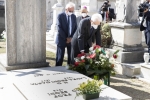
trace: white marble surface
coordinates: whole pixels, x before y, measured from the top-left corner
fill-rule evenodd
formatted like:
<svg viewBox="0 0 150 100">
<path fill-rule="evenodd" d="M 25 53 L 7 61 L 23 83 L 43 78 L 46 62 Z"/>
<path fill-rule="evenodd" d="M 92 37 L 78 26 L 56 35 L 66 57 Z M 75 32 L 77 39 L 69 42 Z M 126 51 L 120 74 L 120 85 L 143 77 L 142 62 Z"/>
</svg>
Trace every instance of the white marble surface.
<svg viewBox="0 0 150 100">
<path fill-rule="evenodd" d="M 21 93 L 17 90 L 13 84 L 11 78 L 12 80 L 11 75 L 10 77 L 8 72 L 6 73 L 3 72 L 3 74 L 1 71 L 0 76 L 0 100 L 26 100 Z"/>
<path fill-rule="evenodd" d="M 13 79 L 15 79 L 14 83 L 20 91 L 22 91 L 25 97 L 30 100 L 30 99 L 43 100 L 74 100 L 76 93 L 72 91 L 75 88 L 82 82 L 83 82 L 90 78 L 83 75 L 64 69 L 64 67 L 60 67 L 50 68 L 51 67 L 47 68 L 33 69 L 19 70 L 11 71 L 15 78 Z M 106 87 L 100 94 L 100 98 L 94 100 L 132 100 L 132 98 L 122 93 L 104 85 L 101 87 Z M 54 90 L 59 90 L 60 88 L 62 92 L 67 91 L 66 93 L 63 93 L 63 97 L 59 97 L 55 98 L 54 94 L 53 96 Z M 80 96 L 75 99 L 77 100 L 83 100 L 82 96 Z M 64 81 L 58 82 L 60 80 L 64 80 Z M 65 82 L 65 77 L 67 79 Z M 64 96 L 65 94 L 69 96 Z"/>
<path fill-rule="evenodd" d="M 117 28 L 113 27 L 111 28 L 112 34 L 112 35 L 114 42 L 120 45 L 133 46 L 140 45 L 142 41 L 142 34 L 139 29 L 140 28 L 125 29 L 127 28 L 123 29 L 125 28 Z"/>
<path fill-rule="evenodd" d="M 141 65 L 141 74 L 140 75 L 145 79 L 149 80 L 150 82 L 150 63 L 147 64 L 143 63 Z"/>
</svg>

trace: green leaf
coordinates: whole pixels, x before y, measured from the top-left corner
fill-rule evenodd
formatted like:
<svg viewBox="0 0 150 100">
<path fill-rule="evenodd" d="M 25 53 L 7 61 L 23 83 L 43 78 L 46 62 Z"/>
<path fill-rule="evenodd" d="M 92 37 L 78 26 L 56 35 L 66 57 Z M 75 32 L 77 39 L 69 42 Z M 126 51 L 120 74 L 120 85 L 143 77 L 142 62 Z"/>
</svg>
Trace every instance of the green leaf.
<svg viewBox="0 0 150 100">
<path fill-rule="evenodd" d="M 85 65 L 85 69 L 88 70 L 90 65 Z"/>
<path fill-rule="evenodd" d="M 120 51 L 118 50 L 113 53 L 116 54 Z"/>
<path fill-rule="evenodd" d="M 101 52 L 105 55 L 107 54 L 105 52 L 102 48 Z"/>
</svg>

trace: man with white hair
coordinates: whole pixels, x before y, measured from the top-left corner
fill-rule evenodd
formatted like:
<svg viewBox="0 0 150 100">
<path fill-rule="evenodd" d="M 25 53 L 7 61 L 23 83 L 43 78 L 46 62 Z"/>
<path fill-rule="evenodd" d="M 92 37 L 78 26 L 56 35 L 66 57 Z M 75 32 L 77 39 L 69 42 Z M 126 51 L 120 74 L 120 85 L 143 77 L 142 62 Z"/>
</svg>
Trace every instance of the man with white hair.
<svg viewBox="0 0 150 100">
<path fill-rule="evenodd" d="M 71 64 L 74 64 L 74 58 L 77 57 L 78 54 L 83 53 L 88 53 L 89 51 L 89 49 L 92 45 L 93 39 L 91 38 L 95 37 L 96 41 L 96 45 L 101 45 L 101 41 L 100 28 L 100 22 L 102 22 L 102 16 L 99 14 L 93 14 L 91 18 L 90 17 L 82 19 L 79 24 L 77 29 L 72 39 L 71 44 Z"/>
<path fill-rule="evenodd" d="M 56 36 L 56 40 L 55 42 L 57 45 L 56 60 L 56 66 L 62 66 L 64 56 L 65 50 L 66 46 L 67 47 L 68 59 L 68 64 L 70 64 L 70 60 L 71 46 L 71 40 L 75 32 L 77 27 L 76 20 L 76 16 L 73 14 L 75 6 L 72 2 L 70 2 L 66 5 L 65 10 L 65 12 L 60 13 L 57 18 L 57 28 L 58 32 Z"/>
</svg>

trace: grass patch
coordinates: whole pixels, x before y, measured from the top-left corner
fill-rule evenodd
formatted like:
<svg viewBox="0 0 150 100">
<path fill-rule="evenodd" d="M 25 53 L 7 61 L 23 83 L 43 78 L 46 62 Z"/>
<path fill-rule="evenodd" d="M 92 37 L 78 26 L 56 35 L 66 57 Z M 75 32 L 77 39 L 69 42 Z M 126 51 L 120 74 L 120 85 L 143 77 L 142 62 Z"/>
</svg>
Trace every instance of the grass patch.
<svg viewBox="0 0 150 100">
<path fill-rule="evenodd" d="M 0 46 L 0 53 L 6 53 L 6 48 Z"/>
<path fill-rule="evenodd" d="M 55 66 L 56 58 L 56 54 L 52 52 L 48 51 L 46 51 L 46 61 L 50 63 L 49 65 L 51 66 Z M 65 57 L 64 59 L 63 66 L 66 66 L 67 64 L 67 58 Z"/>
<path fill-rule="evenodd" d="M 46 51 L 46 61 L 49 62 L 50 67 L 51 66 L 55 66 L 56 58 L 56 54 L 52 52 L 48 51 Z M 2 53 L 6 53 L 6 48 L 0 45 L 0 55 Z M 64 59 L 63 66 L 66 66 L 67 62 L 67 58 L 65 57 Z"/>
</svg>

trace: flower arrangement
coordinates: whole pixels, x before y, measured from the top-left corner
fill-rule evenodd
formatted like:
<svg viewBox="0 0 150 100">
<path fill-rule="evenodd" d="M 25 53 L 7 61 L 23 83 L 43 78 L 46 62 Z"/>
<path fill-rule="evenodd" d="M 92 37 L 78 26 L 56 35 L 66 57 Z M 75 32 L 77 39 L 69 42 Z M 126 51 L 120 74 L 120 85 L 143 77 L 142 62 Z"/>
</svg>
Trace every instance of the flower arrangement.
<svg viewBox="0 0 150 100">
<path fill-rule="evenodd" d="M 84 82 L 79 85 L 79 87 L 75 88 L 76 94 L 76 96 L 83 95 L 83 99 L 84 98 L 87 100 L 87 98 L 90 99 L 98 98 L 99 97 L 99 93 L 103 90 L 99 87 L 104 83 L 100 80 L 87 80 L 87 82 Z M 89 95 L 95 95 L 96 93 L 96 97 L 93 98 L 94 97 Z M 92 97 L 92 98 L 87 97 L 89 96 Z"/>
<path fill-rule="evenodd" d="M 111 75 L 115 75 L 115 70 L 114 68 L 115 64 L 115 60 L 118 56 L 117 53 L 119 52 L 117 49 L 116 53 L 115 51 L 111 57 L 110 56 L 110 52 L 106 51 L 99 46 L 100 45 L 95 45 L 95 46 L 90 48 L 89 51 L 89 53 L 85 53 L 79 54 L 78 55 L 75 59 L 75 61 L 74 65 L 70 65 L 69 68 L 71 70 L 73 70 L 85 75 L 88 76 L 93 74 L 94 75 L 98 75 L 103 73 L 107 71 L 109 71 Z"/>
</svg>

